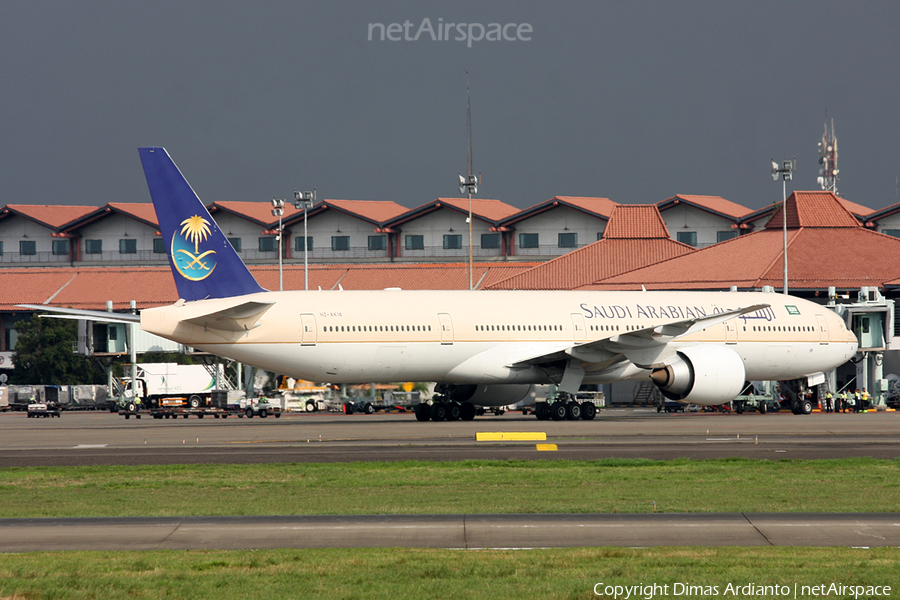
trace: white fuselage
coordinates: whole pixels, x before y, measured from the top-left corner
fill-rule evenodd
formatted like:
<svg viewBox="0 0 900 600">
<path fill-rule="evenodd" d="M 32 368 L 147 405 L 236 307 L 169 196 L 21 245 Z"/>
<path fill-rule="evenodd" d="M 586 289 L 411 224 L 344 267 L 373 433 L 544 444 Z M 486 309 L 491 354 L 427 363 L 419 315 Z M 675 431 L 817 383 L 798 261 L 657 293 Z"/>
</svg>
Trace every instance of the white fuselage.
<svg viewBox="0 0 900 600">
<path fill-rule="evenodd" d="M 529 384 L 550 382 L 546 368 L 522 362 L 599 340 L 612 340 L 634 331 L 765 303 L 771 307 L 735 318 L 669 342 L 672 349 L 708 343 L 732 348 L 742 358 L 747 380 L 786 380 L 828 370 L 846 362 L 856 352 L 856 340 L 836 314 L 824 306 L 794 297 L 771 293 L 741 292 L 446 291 L 384 291 L 301 291 L 267 292 L 234 298 L 203 300 L 144 310 L 141 316 L 141 329 L 196 348 L 282 374 L 311 381 L 340 383 L 418 381 L 495 384 Z M 584 383 L 602 383 L 648 376 L 649 372 L 613 352 L 595 352 L 584 364 Z M 227 331 L 198 325 L 196 317 L 231 307 L 242 301 L 274 303 L 247 331 Z"/>
</svg>

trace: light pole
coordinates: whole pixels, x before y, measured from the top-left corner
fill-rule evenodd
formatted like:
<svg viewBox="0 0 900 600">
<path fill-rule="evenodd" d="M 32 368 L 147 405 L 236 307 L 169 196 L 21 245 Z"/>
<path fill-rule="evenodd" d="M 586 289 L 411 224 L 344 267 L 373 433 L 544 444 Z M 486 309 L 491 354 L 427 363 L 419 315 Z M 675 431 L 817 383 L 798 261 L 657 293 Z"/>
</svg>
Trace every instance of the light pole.
<svg viewBox="0 0 900 600">
<path fill-rule="evenodd" d="M 782 205 L 783 221 L 783 268 L 784 272 L 783 289 L 783 294 L 788 295 L 788 268 L 787 245 L 787 228 L 786 205 L 786 180 L 792 180 L 792 174 L 795 169 L 795 163 L 796 159 L 783 161 L 781 168 L 772 158 L 771 163 L 772 169 L 771 173 L 773 181 L 777 181 L 780 175 L 782 179 L 783 187 L 783 201 Z"/>
<path fill-rule="evenodd" d="M 469 289 L 473 290 L 473 228 L 472 221 L 473 217 L 472 210 L 472 195 L 477 193 L 477 188 L 478 182 L 475 176 L 470 173 L 465 177 L 458 175 L 459 181 L 459 190 L 461 194 L 465 191 L 468 197 L 468 215 L 467 220 L 469 232 Z"/>
<path fill-rule="evenodd" d="M 307 217 L 308 209 L 312 207 L 316 199 L 316 188 L 311 192 L 308 191 L 304 192 L 295 191 L 294 196 L 295 200 L 294 205 L 296 209 L 304 211 L 304 242 L 304 289 L 308 291 L 308 246 L 309 246 L 307 234 Z"/>
<path fill-rule="evenodd" d="M 278 227 L 277 231 L 278 251 L 279 279 L 279 291 L 283 291 L 283 261 L 282 242 L 283 234 L 282 221 L 284 210 L 284 199 L 273 199 L 272 202 L 273 207 L 272 211 L 272 215 L 278 217 Z"/>
</svg>

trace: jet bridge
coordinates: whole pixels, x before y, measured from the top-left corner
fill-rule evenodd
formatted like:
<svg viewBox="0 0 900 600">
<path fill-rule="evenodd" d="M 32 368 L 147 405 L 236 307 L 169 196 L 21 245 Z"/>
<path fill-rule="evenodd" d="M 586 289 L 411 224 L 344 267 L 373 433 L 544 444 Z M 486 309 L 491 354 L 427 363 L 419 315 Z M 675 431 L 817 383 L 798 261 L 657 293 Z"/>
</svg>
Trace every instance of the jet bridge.
<svg viewBox="0 0 900 600">
<path fill-rule="evenodd" d="M 856 365 L 856 384 L 852 387 L 866 390 L 870 393 L 874 406 L 883 408 L 885 404 L 885 397 L 889 387 L 889 381 L 885 379 L 883 371 L 884 353 L 890 349 L 890 343 L 894 330 L 894 301 L 883 297 L 877 287 L 862 287 L 858 293 L 857 302 L 838 304 L 834 287 L 830 287 L 828 307 L 844 318 L 847 328 L 855 333 L 859 344 L 858 353 L 854 361 Z M 829 386 L 832 391 L 837 389 L 833 370 L 830 374 Z"/>
</svg>

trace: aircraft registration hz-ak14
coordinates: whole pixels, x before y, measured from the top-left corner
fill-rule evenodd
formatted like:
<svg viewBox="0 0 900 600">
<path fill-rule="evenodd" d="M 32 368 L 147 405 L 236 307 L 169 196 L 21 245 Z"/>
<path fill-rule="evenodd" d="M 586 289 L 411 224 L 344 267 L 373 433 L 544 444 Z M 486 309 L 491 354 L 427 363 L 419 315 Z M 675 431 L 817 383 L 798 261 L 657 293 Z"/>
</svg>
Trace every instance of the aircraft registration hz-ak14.
<svg viewBox="0 0 900 600">
<path fill-rule="evenodd" d="M 180 298 L 172 305 L 141 310 L 140 329 L 171 340 L 256 367 L 305 380 L 334 383 L 436 381 L 439 394 L 431 406 L 422 404 L 415 414 L 419 420 L 473 419 L 478 407 L 505 406 L 521 400 L 535 384 L 554 384 L 570 398 L 540 412 L 539 418 L 594 418 L 594 405 L 570 399 L 582 384 L 650 379 L 668 399 L 703 405 L 722 404 L 738 395 L 746 380 L 821 379 L 821 374 L 846 362 L 857 350 L 857 340 L 834 312 L 813 302 L 781 294 L 757 292 L 617 291 L 348 291 L 268 291 L 260 287 L 163 147 L 140 148 L 139 152 Z"/>
</svg>

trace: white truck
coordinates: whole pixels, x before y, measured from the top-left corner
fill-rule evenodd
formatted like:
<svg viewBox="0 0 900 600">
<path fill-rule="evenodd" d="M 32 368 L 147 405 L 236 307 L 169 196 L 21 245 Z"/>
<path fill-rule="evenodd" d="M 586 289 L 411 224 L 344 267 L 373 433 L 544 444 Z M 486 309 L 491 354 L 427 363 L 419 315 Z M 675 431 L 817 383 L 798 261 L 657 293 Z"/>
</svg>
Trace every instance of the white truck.
<svg viewBox="0 0 900 600">
<path fill-rule="evenodd" d="M 120 413 L 127 417 L 134 413 L 138 418 L 141 411 L 149 412 L 154 418 L 173 418 L 195 414 L 200 417 L 207 413 L 214 414 L 220 410 L 211 405 L 212 392 L 224 381 L 223 367 L 218 366 L 218 376 L 215 369 L 210 370 L 205 365 L 181 365 L 173 363 L 136 363 L 137 398 L 133 396 L 130 367 L 126 367 L 127 376 L 120 380 L 123 390 L 119 403 Z"/>
</svg>

